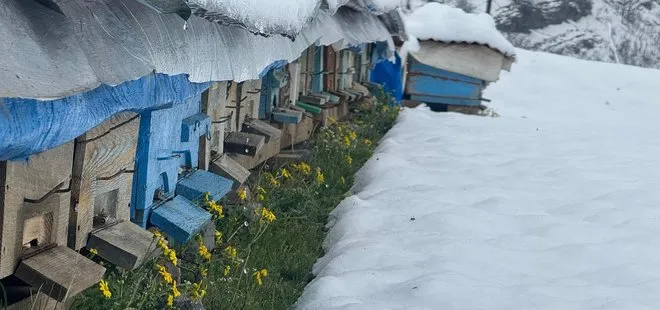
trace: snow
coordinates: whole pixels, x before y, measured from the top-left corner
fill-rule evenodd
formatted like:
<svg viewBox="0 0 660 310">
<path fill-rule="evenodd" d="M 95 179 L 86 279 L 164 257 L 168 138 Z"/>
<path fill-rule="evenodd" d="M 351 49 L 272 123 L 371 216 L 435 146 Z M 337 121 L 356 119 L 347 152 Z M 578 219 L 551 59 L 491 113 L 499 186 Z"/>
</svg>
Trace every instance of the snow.
<svg viewBox="0 0 660 310">
<path fill-rule="evenodd" d="M 411 13 L 404 16 L 406 28 L 407 32 L 420 40 L 433 40 L 443 42 L 476 43 L 488 46 L 499 51 L 507 56 L 511 56 L 515 55 L 515 48 L 496 28 L 495 24 L 491 16 L 485 13 L 473 14 L 466 13 L 462 10 L 435 2 L 431 2 L 416 9 Z"/>
<path fill-rule="evenodd" d="M 432 113 L 424 107 L 404 110 L 373 156 L 359 172 L 352 193 L 331 214 L 324 255 L 312 268 L 316 278 L 307 286 L 296 307 L 302 309 L 656 309 L 660 302 L 660 237 L 660 138 L 660 103 L 656 97 L 660 71 L 620 65 L 583 61 L 561 56 L 517 50 L 518 63 L 485 93 L 501 117 L 481 117 L 450 113 Z"/>
<path fill-rule="evenodd" d="M 253 26 L 261 32 L 281 31 L 285 33 L 299 33 L 315 15 L 320 5 L 320 0 L 279 0 L 275 1 L 269 0 L 188 0 L 212 12 L 217 12 L 232 18 L 245 24 Z"/>
</svg>

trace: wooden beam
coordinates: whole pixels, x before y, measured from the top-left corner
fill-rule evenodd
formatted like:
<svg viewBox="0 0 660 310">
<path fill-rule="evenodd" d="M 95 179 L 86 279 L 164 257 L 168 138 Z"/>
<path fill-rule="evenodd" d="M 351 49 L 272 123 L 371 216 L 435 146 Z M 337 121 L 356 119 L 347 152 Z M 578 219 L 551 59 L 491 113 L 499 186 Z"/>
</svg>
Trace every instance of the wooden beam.
<svg viewBox="0 0 660 310">
<path fill-rule="evenodd" d="M 151 258 L 156 251 L 156 244 L 153 238 L 153 234 L 147 230 L 143 229 L 130 221 L 123 221 L 95 231 L 90 234 L 87 246 L 97 250 L 99 256 L 113 264 L 118 266 L 126 270 L 132 270 Z"/>
<path fill-rule="evenodd" d="M 198 201 L 202 199 L 205 193 L 209 193 L 209 199 L 218 200 L 230 192 L 234 182 L 229 179 L 213 173 L 203 170 L 196 170 L 181 178 L 180 177 L 176 187 L 176 194 L 184 197 L 191 201 Z"/>
<path fill-rule="evenodd" d="M 5 161 L 0 163 L 0 249 L 0 279 L 12 275 L 22 256 L 48 246 L 57 245 L 66 245 L 67 239 L 67 222 L 69 217 L 70 199 L 69 187 L 73 160 L 73 142 L 69 142 L 54 149 L 31 156 L 28 160 Z"/>
<path fill-rule="evenodd" d="M 264 144 L 264 146 L 259 152 L 252 156 L 236 153 L 232 153 L 228 154 L 228 156 L 243 167 L 247 169 L 252 169 L 279 153 L 281 147 L 280 145 L 282 138 L 278 139 L 271 139 L 268 143 Z"/>
<path fill-rule="evenodd" d="M 104 267 L 90 260 L 71 249 L 64 246 L 56 246 L 33 256 L 25 259 L 21 262 L 16 270 L 15 275 L 20 279 L 35 288 L 41 288 L 41 291 L 60 302 L 68 298 L 76 295 L 86 289 L 94 285 L 100 281 L 105 271 Z"/>
<path fill-rule="evenodd" d="M 211 221 L 211 214 L 200 208 L 184 197 L 177 195 L 173 199 L 166 202 L 153 208 L 150 221 L 152 224 L 179 243 L 185 243 L 192 239 L 197 233 Z"/>
</svg>

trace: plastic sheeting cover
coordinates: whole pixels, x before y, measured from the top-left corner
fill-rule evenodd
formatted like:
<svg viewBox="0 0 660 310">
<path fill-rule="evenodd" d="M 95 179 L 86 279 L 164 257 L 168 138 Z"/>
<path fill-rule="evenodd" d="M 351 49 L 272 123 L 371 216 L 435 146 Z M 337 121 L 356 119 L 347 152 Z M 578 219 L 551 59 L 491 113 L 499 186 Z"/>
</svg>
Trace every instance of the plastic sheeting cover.
<svg viewBox="0 0 660 310">
<path fill-rule="evenodd" d="M 185 75 L 169 76 L 161 74 L 152 74 L 137 80 L 124 83 L 115 87 L 104 85 L 92 91 L 60 99 L 48 101 L 39 101 L 34 99 L 0 98 L 0 161 L 21 158 L 56 147 L 74 139 L 115 114 L 125 111 L 140 111 L 170 104 L 176 104 L 194 96 L 198 96 L 209 87 L 210 83 L 190 83 Z"/>
<path fill-rule="evenodd" d="M 321 11 L 293 42 L 281 36 L 260 37 L 240 28 L 222 26 L 193 15 L 187 22 L 187 29 L 183 29 L 184 21 L 177 14 L 161 14 L 137 2 L 116 0 L 76 1 L 55 0 L 62 14 L 32 1 L 6 0 L 0 4 L 0 40 L 12 48 L 0 49 L 0 97 L 14 97 L 48 99 L 60 98 L 95 88 L 102 84 L 115 85 L 147 75 L 153 72 L 171 75 L 188 74 L 191 82 L 199 82 L 233 80 L 238 81 L 257 79 L 264 68 L 276 60 L 294 61 L 305 49 L 316 42 L 327 45 L 340 41 L 344 44 L 390 40 L 388 32 L 376 16 L 343 8 L 333 16 Z"/>
</svg>

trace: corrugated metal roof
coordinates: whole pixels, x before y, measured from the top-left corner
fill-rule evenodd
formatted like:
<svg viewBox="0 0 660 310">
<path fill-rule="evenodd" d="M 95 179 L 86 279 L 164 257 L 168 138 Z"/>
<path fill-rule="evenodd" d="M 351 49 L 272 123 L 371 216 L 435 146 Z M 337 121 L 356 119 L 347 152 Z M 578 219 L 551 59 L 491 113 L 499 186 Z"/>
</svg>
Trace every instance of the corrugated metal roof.
<svg viewBox="0 0 660 310">
<path fill-rule="evenodd" d="M 41 98 L 59 98 L 92 89 L 102 84 L 115 85 L 156 72 L 172 75 L 187 74 L 192 82 L 233 80 L 240 81 L 258 78 L 261 71 L 272 62 L 280 59 L 292 61 L 298 58 L 301 52 L 318 40 L 324 45 L 335 44 L 338 40 L 342 45 L 389 40 L 389 32 L 376 16 L 343 8 L 332 16 L 325 12 L 319 12 L 294 42 L 281 36 L 264 37 L 256 36 L 241 28 L 222 26 L 193 15 L 185 22 L 175 14 L 161 14 L 137 2 L 117 0 L 71 1 L 58 1 L 58 11 L 33 1 L 5 0 L 0 5 L 0 39 L 6 48 L 0 49 L 0 97 Z"/>
</svg>

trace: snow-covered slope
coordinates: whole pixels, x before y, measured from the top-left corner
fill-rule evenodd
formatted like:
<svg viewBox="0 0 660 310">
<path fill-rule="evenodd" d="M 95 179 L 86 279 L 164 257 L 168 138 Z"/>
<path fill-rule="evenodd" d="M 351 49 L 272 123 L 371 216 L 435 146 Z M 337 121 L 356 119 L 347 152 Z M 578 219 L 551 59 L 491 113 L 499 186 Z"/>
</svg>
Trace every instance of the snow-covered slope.
<svg viewBox="0 0 660 310">
<path fill-rule="evenodd" d="M 660 68 L 660 0 L 494 0 L 492 10 L 499 29 L 518 47 L 539 51 L 544 51 L 584 59 L 623 63 L 645 67 Z M 465 8 L 469 11 L 482 12 L 486 9 L 486 0 L 437 0 L 446 3 Z"/>
<path fill-rule="evenodd" d="M 656 157 L 660 152 L 660 102 L 656 94 L 660 71 L 628 66 L 583 61 L 555 55 L 518 50 L 518 64 L 485 92 L 502 117 L 493 118 L 430 112 L 424 108 L 403 111 L 394 127 L 381 142 L 375 154 L 359 173 L 353 195 L 343 201 L 332 213 L 325 245 L 328 252 L 314 266 L 315 279 L 307 287 L 297 306 L 301 309 L 658 309 L 660 298 L 660 162 Z"/>
</svg>

